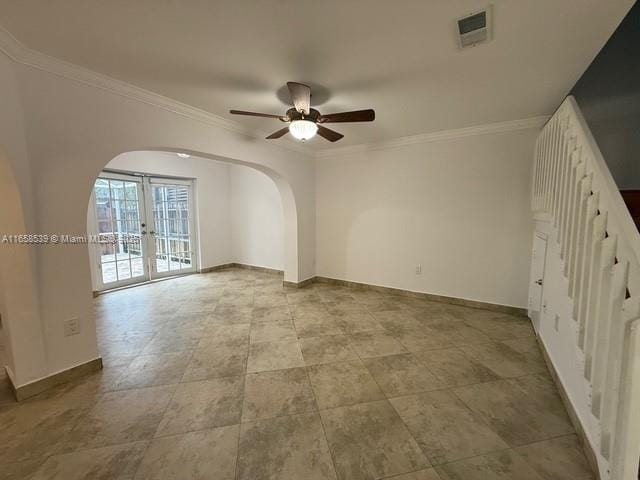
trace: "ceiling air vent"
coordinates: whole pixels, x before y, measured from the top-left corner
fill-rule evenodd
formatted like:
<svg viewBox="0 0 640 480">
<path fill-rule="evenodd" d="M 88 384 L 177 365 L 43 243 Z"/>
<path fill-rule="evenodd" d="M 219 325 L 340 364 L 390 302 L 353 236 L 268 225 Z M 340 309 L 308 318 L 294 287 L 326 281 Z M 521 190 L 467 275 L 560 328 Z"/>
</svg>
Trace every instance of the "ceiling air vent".
<svg viewBox="0 0 640 480">
<path fill-rule="evenodd" d="M 458 20 L 459 43 L 461 48 L 473 46 L 491 40 L 492 33 L 491 16 L 491 5 L 484 10 L 468 15 Z"/>
</svg>

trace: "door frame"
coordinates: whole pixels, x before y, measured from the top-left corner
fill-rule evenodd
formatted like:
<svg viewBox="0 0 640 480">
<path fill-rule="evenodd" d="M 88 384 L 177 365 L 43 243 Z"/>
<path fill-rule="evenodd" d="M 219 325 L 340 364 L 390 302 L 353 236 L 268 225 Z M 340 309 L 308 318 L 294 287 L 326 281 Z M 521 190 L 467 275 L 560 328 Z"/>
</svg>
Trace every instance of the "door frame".
<svg viewBox="0 0 640 480">
<path fill-rule="evenodd" d="M 120 281 L 103 283 L 100 246 L 92 241 L 88 242 L 92 268 L 92 275 L 96 292 L 101 292 L 128 286 L 146 283 L 155 280 L 176 276 L 188 275 L 199 271 L 199 256 L 200 250 L 198 228 L 198 218 L 196 192 L 197 185 L 195 178 L 176 177 L 119 170 L 109 170 L 105 169 L 98 176 L 96 180 L 101 178 L 136 182 L 138 185 L 140 221 L 144 221 L 145 227 L 141 227 L 141 239 L 144 275 Z M 191 213 L 190 224 L 190 235 L 192 243 L 192 265 L 189 269 L 177 271 L 155 272 L 155 238 L 147 233 L 153 224 L 153 209 L 151 201 L 151 178 L 157 181 L 154 183 L 163 183 L 171 185 L 184 185 L 190 187 L 189 203 L 188 208 Z M 98 218 L 94 187 L 91 191 L 89 207 L 90 211 L 88 222 L 89 235 L 96 235 L 98 231 Z"/>
<path fill-rule="evenodd" d="M 146 220 L 148 234 L 144 237 L 147 245 L 148 257 L 148 268 L 151 281 L 152 280 L 174 276 L 190 274 L 198 272 L 198 256 L 199 244 L 196 227 L 195 192 L 195 180 L 154 175 L 145 175 L 143 178 L 143 186 L 147 216 Z M 151 229 L 155 227 L 153 212 L 152 184 L 177 185 L 187 186 L 189 189 L 188 209 L 191 213 L 189 222 L 190 236 L 192 244 L 192 259 L 190 268 L 176 271 L 157 272 L 156 268 L 155 233 Z"/>
<path fill-rule="evenodd" d="M 141 225 L 141 240 L 143 275 L 119 281 L 111 282 L 105 284 L 103 280 L 101 255 L 99 243 L 89 242 L 92 247 L 92 260 L 98 266 L 94 278 L 97 291 L 102 291 L 146 282 L 150 280 L 150 273 L 148 267 L 146 248 L 146 240 L 144 237 L 144 229 Z M 138 187 L 138 214 L 140 220 L 146 219 L 143 178 L 139 176 L 112 172 L 101 172 L 97 179 L 116 180 L 135 182 Z M 91 227 L 92 230 L 91 235 L 98 235 L 98 224 L 97 205 L 95 197 L 95 186 L 91 194 L 90 203 L 93 213 L 92 217 L 93 221 Z"/>
<path fill-rule="evenodd" d="M 530 280 L 528 296 L 528 312 L 536 331 L 538 331 L 541 317 L 544 309 L 544 294 L 546 270 L 546 261 L 548 250 L 548 235 L 540 231 L 534 231 L 533 237 L 530 273 Z M 539 291 L 539 298 L 538 305 L 534 305 L 534 292 Z M 536 249 L 537 244 L 544 245 L 541 252 Z M 537 271 L 537 266 L 540 266 L 540 275 Z"/>
</svg>

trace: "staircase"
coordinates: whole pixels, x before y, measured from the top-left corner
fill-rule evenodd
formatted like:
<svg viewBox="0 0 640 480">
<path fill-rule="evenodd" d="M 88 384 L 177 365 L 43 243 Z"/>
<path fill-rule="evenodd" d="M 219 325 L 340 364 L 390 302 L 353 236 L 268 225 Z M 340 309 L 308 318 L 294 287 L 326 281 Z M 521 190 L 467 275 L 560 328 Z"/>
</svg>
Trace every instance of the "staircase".
<svg viewBox="0 0 640 480">
<path fill-rule="evenodd" d="M 588 446 L 601 478 L 607 480 L 634 480 L 638 478 L 640 450 L 640 237 L 637 226 L 640 215 L 640 192 L 624 192 L 628 209 L 573 97 L 568 97 L 542 130 L 536 145 L 532 199 L 537 239 L 546 238 L 546 248 L 536 250 L 532 272 L 542 272 L 543 279 L 533 279 L 530 296 L 530 312 L 542 345 L 551 361 Z"/>
</svg>

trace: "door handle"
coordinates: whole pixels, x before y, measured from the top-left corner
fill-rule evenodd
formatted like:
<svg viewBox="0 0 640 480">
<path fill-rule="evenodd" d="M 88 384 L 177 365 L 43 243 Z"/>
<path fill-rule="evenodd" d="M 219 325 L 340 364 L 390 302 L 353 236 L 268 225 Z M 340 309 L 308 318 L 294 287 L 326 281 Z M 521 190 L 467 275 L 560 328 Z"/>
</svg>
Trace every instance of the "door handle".
<svg viewBox="0 0 640 480">
<path fill-rule="evenodd" d="M 544 285 L 543 284 L 543 280 L 541 279 L 539 279 L 534 282 L 534 283 L 540 286 Z"/>
</svg>

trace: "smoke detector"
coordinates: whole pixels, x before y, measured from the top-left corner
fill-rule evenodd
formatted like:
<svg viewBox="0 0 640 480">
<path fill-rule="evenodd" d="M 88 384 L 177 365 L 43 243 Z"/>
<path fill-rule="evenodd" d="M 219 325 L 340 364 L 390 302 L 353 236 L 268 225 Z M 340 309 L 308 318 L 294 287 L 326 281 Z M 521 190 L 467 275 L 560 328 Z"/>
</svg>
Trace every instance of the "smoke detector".
<svg viewBox="0 0 640 480">
<path fill-rule="evenodd" d="M 473 13 L 461 18 L 457 20 L 458 30 L 459 48 L 471 47 L 488 41 L 492 39 L 492 6 L 488 6 L 487 8 L 481 11 Z"/>
</svg>

